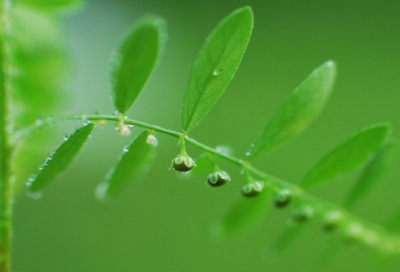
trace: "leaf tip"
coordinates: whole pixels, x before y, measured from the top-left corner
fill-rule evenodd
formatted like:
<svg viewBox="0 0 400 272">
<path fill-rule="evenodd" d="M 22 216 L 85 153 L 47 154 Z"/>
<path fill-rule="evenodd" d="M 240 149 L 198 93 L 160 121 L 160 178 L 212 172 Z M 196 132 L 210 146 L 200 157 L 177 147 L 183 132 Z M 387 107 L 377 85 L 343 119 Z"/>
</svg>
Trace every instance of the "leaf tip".
<svg viewBox="0 0 400 272">
<path fill-rule="evenodd" d="M 254 15 L 253 10 L 251 6 L 245 6 L 243 7 L 238 9 L 233 12 L 232 15 L 244 14 L 245 15 L 250 17 L 253 22 L 254 20 Z"/>
</svg>

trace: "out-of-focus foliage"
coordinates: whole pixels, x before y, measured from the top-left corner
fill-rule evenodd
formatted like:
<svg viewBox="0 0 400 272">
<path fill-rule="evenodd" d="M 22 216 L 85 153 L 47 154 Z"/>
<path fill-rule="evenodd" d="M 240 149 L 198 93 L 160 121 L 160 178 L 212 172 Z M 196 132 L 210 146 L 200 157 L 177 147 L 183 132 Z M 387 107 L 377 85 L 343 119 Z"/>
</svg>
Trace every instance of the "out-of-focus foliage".
<svg viewBox="0 0 400 272">
<path fill-rule="evenodd" d="M 67 80 L 71 78 L 70 67 L 66 46 L 65 35 L 61 16 L 51 10 L 37 6 L 27 5 L 21 1 L 17 1 L 9 10 L 10 28 L 8 32 L 8 36 L 10 55 L 10 88 L 12 97 L 12 116 L 16 125 L 15 129 L 38 122 L 43 122 L 39 118 L 58 112 L 68 104 L 66 94 Z M 40 136 L 34 135 L 19 144 L 18 150 L 14 159 L 15 191 L 25 182 L 33 169 L 37 169 L 38 164 L 48 152 L 48 147 L 54 143 L 54 135 L 50 130 Z M 52 1 L 43 1 L 49 7 Z"/>
<path fill-rule="evenodd" d="M 305 176 L 302 182 L 302 187 L 310 187 L 322 184 L 334 180 L 334 179 L 342 176 L 366 163 L 389 139 L 391 132 L 391 124 L 379 124 L 364 129 L 351 137 L 333 150 L 316 164 Z"/>
<path fill-rule="evenodd" d="M 159 60 L 164 50 L 166 40 L 167 36 L 166 31 L 166 23 L 162 18 L 155 16 L 149 16 L 139 21 L 121 43 L 120 47 L 112 55 L 110 60 L 111 72 L 111 83 L 113 94 L 113 100 L 115 108 L 122 114 L 126 113 L 141 93 Z"/>
<path fill-rule="evenodd" d="M 391 139 L 388 143 L 386 143 L 368 163 L 353 189 L 348 196 L 345 203 L 345 207 L 351 208 L 363 200 L 372 193 L 375 188 L 381 183 L 382 183 L 387 179 L 391 169 L 394 165 L 397 158 L 399 149 L 398 142 Z"/>
<path fill-rule="evenodd" d="M 75 10 L 82 7 L 85 4 L 86 0 L 15 0 L 16 5 L 17 4 L 24 4 L 29 6 L 33 8 L 45 10 L 53 12 L 54 11 L 58 11 Z"/>
<path fill-rule="evenodd" d="M 255 197 L 249 198 L 243 196 L 226 211 L 219 221 L 214 224 L 213 229 L 213 234 L 220 238 L 225 238 L 237 236 L 246 232 L 252 229 L 256 226 L 260 224 L 265 217 L 266 219 L 267 212 L 270 208 L 272 199 L 270 191 L 265 190 Z"/>
<path fill-rule="evenodd" d="M 40 116 L 44 116 L 55 112 L 54 110 L 65 104 L 60 102 L 65 102 L 64 95 L 65 84 L 69 73 L 69 66 L 66 51 L 64 33 L 60 20 L 57 15 L 41 10 L 33 9 L 26 6 L 16 4 L 10 11 L 10 23 L 12 27 L 9 34 L 11 57 L 11 87 L 14 107 L 13 112 L 18 124 L 25 125 L 33 123 Z"/>
<path fill-rule="evenodd" d="M 328 100 L 333 90 L 333 86 L 336 75 L 336 63 L 329 61 L 319 67 L 298 87 L 287 101 L 274 116 L 262 131 L 252 146 L 249 156 L 249 160 L 254 160 L 267 154 L 273 150 L 296 136 L 304 130 L 321 112 Z"/>
<path fill-rule="evenodd" d="M 105 183 L 100 184 L 97 191 L 97 198 L 103 199 L 117 195 L 119 193 L 125 189 L 130 182 L 136 182 L 146 174 L 151 167 L 155 157 L 156 145 L 147 143 L 147 139 L 150 132 L 144 131 L 136 138 L 132 142 L 129 146 L 124 147 L 124 151 L 117 165 L 110 172 Z"/>
</svg>

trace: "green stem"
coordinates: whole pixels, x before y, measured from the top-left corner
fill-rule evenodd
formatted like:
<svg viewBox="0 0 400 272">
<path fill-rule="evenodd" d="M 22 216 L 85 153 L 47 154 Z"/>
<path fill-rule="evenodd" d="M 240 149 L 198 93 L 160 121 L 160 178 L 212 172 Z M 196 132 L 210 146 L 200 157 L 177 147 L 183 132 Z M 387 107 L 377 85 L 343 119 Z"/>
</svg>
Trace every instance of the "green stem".
<svg viewBox="0 0 400 272">
<path fill-rule="evenodd" d="M 0 34 L 0 106 L 0 272 L 7 272 L 11 271 L 11 239 L 12 217 L 12 203 L 10 163 L 12 153 L 9 139 L 8 124 L 8 114 L 9 110 L 8 103 L 9 100 L 7 86 L 7 61 L 6 34 L 7 25 L 5 13 L 6 11 L 6 0 L 0 0 L 1 15 Z"/>
<path fill-rule="evenodd" d="M 186 150 L 185 144 L 185 140 L 184 137 L 181 137 L 180 140 L 180 156 L 188 157 Z"/>
<path fill-rule="evenodd" d="M 241 159 L 222 153 L 217 150 L 186 136 L 186 134 L 173 131 L 161 127 L 130 119 L 125 119 L 124 123 L 152 130 L 180 139 L 209 153 L 217 156 L 233 163 L 244 169 L 246 173 L 250 173 L 267 182 L 269 187 L 276 188 L 287 189 L 291 191 L 297 199 L 311 206 L 314 210 L 315 215 L 324 218 L 329 212 L 336 211 L 340 212 L 343 216 L 342 227 L 343 235 L 350 235 L 364 245 L 377 248 L 386 253 L 395 254 L 400 254 L 400 237 L 389 232 L 381 226 L 362 219 L 349 212 L 342 207 L 318 198 L 306 192 L 296 185 L 268 174 L 258 169 Z M 118 122 L 121 120 L 118 116 L 106 115 L 72 115 L 68 116 L 60 116 L 52 117 L 48 123 L 51 122 L 66 120 L 97 121 L 106 120 Z M 28 132 L 37 129 L 37 125 L 26 129 Z"/>
</svg>

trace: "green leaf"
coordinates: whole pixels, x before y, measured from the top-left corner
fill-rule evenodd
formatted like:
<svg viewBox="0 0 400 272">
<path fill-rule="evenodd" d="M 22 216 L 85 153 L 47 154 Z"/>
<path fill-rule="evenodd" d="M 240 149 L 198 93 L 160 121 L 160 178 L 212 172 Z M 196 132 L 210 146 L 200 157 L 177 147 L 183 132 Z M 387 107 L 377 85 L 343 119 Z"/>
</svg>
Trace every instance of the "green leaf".
<svg viewBox="0 0 400 272">
<path fill-rule="evenodd" d="M 166 26 L 165 22 L 162 18 L 154 16 L 148 16 L 138 22 L 123 40 L 118 50 L 112 54 L 110 61 L 111 71 L 111 82 L 114 106 L 120 113 L 125 114 L 132 105 L 139 95 L 144 87 L 160 58 L 165 46 L 166 38 Z"/>
<path fill-rule="evenodd" d="M 182 115 L 182 123 L 183 129 L 187 132 L 196 126 L 205 116 L 210 110 L 222 94 L 232 79 L 241 61 L 249 41 L 252 32 L 253 24 L 253 14 L 250 7 L 244 7 L 233 12 L 224 19 L 213 31 L 207 39 L 199 55 L 189 80 L 184 99 Z"/>
<path fill-rule="evenodd" d="M 109 174 L 105 183 L 99 185 L 97 195 L 101 199 L 111 197 L 121 192 L 126 187 L 128 183 L 137 181 L 141 178 L 148 172 L 155 157 L 155 152 L 156 146 L 146 143 L 148 132 L 144 131 L 139 136 L 135 138 L 129 146 L 124 149 L 124 153 L 121 157 L 116 167 Z"/>
<path fill-rule="evenodd" d="M 344 175 L 353 170 L 361 166 L 365 163 L 387 142 L 391 132 L 391 126 L 388 124 L 378 124 L 364 129 L 350 138 L 333 150 L 310 170 L 302 181 L 302 187 L 309 187 L 322 184 Z"/>
<path fill-rule="evenodd" d="M 271 206 L 272 199 L 271 194 L 268 190 L 264 190 L 263 192 L 256 196 L 251 198 L 243 197 L 231 207 L 221 219 L 220 221 L 215 224 L 214 229 L 214 234 L 220 237 L 230 237 L 238 235 L 250 230 L 260 224 L 265 217 L 267 213 Z"/>
<path fill-rule="evenodd" d="M 281 145 L 292 139 L 300 133 L 320 114 L 332 92 L 336 74 L 336 66 L 334 62 L 328 61 L 319 67 L 311 73 L 294 92 L 282 107 L 278 111 L 262 131 L 254 143 L 249 153 L 249 160 L 253 160 L 265 155 Z"/>
<path fill-rule="evenodd" d="M 364 170 L 361 176 L 356 183 L 354 187 L 348 197 L 344 205 L 349 208 L 353 207 L 368 196 L 379 183 L 385 179 L 390 171 L 394 165 L 395 158 L 398 153 L 398 143 L 392 140 L 391 140 L 377 153 L 367 165 Z"/>
<path fill-rule="evenodd" d="M 38 175 L 30 181 L 28 190 L 32 193 L 36 193 L 39 192 L 46 186 L 61 175 L 69 166 L 73 161 L 80 151 L 88 139 L 94 127 L 94 123 L 90 123 L 90 124 L 83 126 L 75 131 L 55 152 L 46 159 L 44 164 Z"/>
</svg>

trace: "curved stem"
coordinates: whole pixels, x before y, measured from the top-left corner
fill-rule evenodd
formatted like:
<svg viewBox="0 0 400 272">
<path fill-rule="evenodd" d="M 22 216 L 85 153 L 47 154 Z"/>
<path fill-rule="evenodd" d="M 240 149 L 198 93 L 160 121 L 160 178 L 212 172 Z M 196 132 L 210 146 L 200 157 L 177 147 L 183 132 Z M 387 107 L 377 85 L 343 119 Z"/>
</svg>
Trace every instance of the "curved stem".
<svg viewBox="0 0 400 272">
<path fill-rule="evenodd" d="M 129 119 L 125 119 L 123 123 L 152 130 L 180 139 L 201 149 L 206 152 L 217 156 L 233 163 L 244 169 L 246 173 L 250 173 L 268 183 L 270 187 L 290 190 L 298 200 L 309 205 L 314 209 L 314 213 L 323 219 L 331 212 L 339 212 L 343 215 L 343 219 L 341 223 L 343 235 L 360 242 L 367 246 L 378 248 L 383 252 L 391 254 L 400 254 L 400 237 L 387 231 L 381 226 L 362 219 L 347 211 L 343 207 L 318 198 L 306 192 L 296 185 L 268 174 L 258 169 L 251 165 L 246 161 L 220 152 L 216 149 L 212 148 L 189 137 L 185 134 L 157 126 L 134 120 Z M 84 121 L 88 120 L 96 122 L 105 120 L 119 122 L 120 118 L 118 116 L 106 115 L 71 115 L 67 116 L 56 116 L 46 121 L 51 122 L 66 120 L 79 120 Z M 35 130 L 38 126 L 32 126 L 27 130 Z"/>
</svg>

